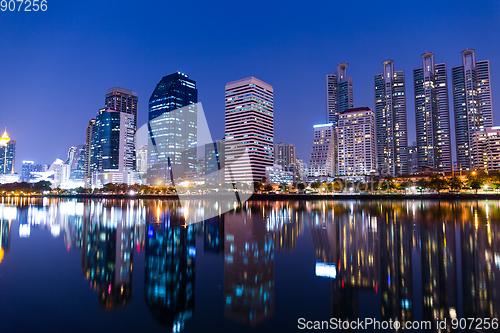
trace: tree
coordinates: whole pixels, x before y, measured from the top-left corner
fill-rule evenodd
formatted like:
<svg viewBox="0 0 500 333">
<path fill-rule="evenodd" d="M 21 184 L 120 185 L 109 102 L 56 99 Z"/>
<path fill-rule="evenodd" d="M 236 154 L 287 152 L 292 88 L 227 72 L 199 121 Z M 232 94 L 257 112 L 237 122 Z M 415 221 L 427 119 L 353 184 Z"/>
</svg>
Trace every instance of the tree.
<svg viewBox="0 0 500 333">
<path fill-rule="evenodd" d="M 453 191 L 460 191 L 462 187 L 462 182 L 459 177 L 455 176 L 449 178 L 448 183 L 449 188 Z"/>
<path fill-rule="evenodd" d="M 485 181 L 474 172 L 470 174 L 467 179 L 467 186 L 471 189 L 475 190 L 476 195 L 478 190 L 479 189 L 483 186 L 484 182 Z"/>
<path fill-rule="evenodd" d="M 303 191 L 305 188 L 305 184 L 303 183 L 299 183 L 297 184 L 297 188 L 299 191 Z"/>
<path fill-rule="evenodd" d="M 313 182 L 311 185 L 311 188 L 315 189 L 319 189 L 321 187 L 321 183 L 319 181 L 315 181 L 317 182 Z"/>
<path fill-rule="evenodd" d="M 267 184 L 264 186 L 264 190 L 268 192 L 269 192 L 273 190 L 273 186 L 271 184 Z"/>
<path fill-rule="evenodd" d="M 33 190 L 36 192 L 50 191 L 51 189 L 51 183 L 48 181 L 43 181 L 43 180 L 38 182 L 33 185 Z"/>
<path fill-rule="evenodd" d="M 430 178 L 427 186 L 432 189 L 440 193 L 441 190 L 446 189 L 448 188 L 448 184 L 445 180 L 445 179 L 440 176 L 439 174 L 433 174 Z"/>
<path fill-rule="evenodd" d="M 423 189 L 428 188 L 428 182 L 426 178 L 420 178 L 416 183 L 417 189 L 418 187 L 421 193 Z"/>
</svg>

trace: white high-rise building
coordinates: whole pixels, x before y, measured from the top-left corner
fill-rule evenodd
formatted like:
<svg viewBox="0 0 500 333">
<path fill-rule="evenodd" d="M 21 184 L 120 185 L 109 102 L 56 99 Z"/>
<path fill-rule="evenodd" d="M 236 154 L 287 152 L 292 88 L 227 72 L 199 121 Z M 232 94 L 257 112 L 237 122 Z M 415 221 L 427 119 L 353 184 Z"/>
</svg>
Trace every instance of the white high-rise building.
<svg viewBox="0 0 500 333">
<path fill-rule="evenodd" d="M 462 51 L 462 65 L 458 66 L 452 68 L 453 98 L 455 121 L 457 162 L 458 166 L 461 170 L 470 170 L 475 169 L 473 162 L 474 153 L 471 148 L 476 144 L 472 141 L 476 132 L 486 130 L 484 128 L 493 127 L 493 115 L 492 100 L 490 66 L 489 60 L 476 61 L 475 52 L 473 49 Z"/>
<path fill-rule="evenodd" d="M 439 172 L 451 171 L 452 165 L 452 159 L 450 125 L 447 72 L 446 63 L 435 64 L 433 52 L 427 52 L 422 55 L 422 67 L 413 70 L 416 124 L 418 163 L 418 171 L 428 168 Z M 412 170 L 410 163 L 408 163 L 408 168 L 411 174 Z"/>
<path fill-rule="evenodd" d="M 322 124 L 314 125 L 314 136 L 309 163 L 308 171 L 307 174 L 310 181 L 318 180 L 322 177 L 332 177 L 335 175 L 334 154 L 336 150 L 334 142 L 334 134 L 335 130 L 332 123 L 327 124 Z"/>
<path fill-rule="evenodd" d="M 254 77 L 250 77 L 225 84 L 225 160 L 226 166 L 225 177 L 227 182 L 260 182 L 266 175 L 266 167 L 272 167 L 274 162 L 273 143 L 274 130 L 273 125 L 273 87 L 266 83 Z M 241 158 L 246 151 L 250 160 Z"/>
<path fill-rule="evenodd" d="M 345 176 L 364 176 L 376 173 L 375 127 L 374 113 L 369 107 L 360 107 L 347 110 L 339 114 L 339 120 L 337 129 L 338 145 L 338 174 Z"/>
</svg>

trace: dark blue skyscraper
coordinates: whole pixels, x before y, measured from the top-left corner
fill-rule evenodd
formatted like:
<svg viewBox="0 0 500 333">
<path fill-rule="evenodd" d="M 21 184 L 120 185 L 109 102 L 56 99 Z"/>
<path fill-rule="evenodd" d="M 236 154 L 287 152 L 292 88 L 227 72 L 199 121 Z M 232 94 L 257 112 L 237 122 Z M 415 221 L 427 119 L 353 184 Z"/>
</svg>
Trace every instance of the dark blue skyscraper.
<svg viewBox="0 0 500 333">
<path fill-rule="evenodd" d="M 156 87 L 149 100 L 148 147 L 148 183 L 156 185 L 172 180 L 170 176 L 175 173 L 176 177 L 182 177 L 186 172 L 193 171 L 196 163 L 197 119 L 197 95 L 196 82 L 188 78 L 186 74 L 178 72 L 163 77 Z"/>
</svg>

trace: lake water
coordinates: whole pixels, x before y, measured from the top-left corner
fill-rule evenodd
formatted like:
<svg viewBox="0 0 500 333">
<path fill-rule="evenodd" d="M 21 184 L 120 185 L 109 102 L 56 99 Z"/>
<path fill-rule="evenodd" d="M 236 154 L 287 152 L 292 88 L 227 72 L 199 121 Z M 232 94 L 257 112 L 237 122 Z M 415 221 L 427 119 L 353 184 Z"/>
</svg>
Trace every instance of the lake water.
<svg viewBox="0 0 500 333">
<path fill-rule="evenodd" d="M 0 332 L 257 332 L 299 332 L 299 318 L 308 321 L 327 321 L 333 318 L 348 321 L 369 318 L 380 321 L 431 321 L 435 332 L 438 321 L 446 321 L 449 331 L 455 331 L 450 323 L 465 318 L 500 318 L 500 201 L 443 202 L 433 201 L 248 201 L 230 212 L 196 223 L 210 208 L 211 203 L 195 200 L 187 207 L 174 201 L 150 200 L 93 200 L 0 198 Z M 476 331 L 489 331 L 477 324 Z"/>
</svg>

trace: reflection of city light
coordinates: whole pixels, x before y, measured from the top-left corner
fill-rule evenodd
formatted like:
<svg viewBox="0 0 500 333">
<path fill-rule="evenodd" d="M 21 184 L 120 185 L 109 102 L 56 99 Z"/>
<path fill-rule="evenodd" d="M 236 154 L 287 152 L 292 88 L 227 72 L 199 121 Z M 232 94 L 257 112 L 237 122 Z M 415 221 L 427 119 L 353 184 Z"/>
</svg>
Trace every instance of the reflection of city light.
<svg viewBox="0 0 500 333">
<path fill-rule="evenodd" d="M 0 264 L 2 262 L 4 255 L 4 251 L 0 246 Z"/>
<path fill-rule="evenodd" d="M 188 253 L 189 257 L 194 258 L 196 255 L 196 248 L 192 246 L 188 248 Z"/>
<path fill-rule="evenodd" d="M 19 236 L 22 238 L 28 238 L 30 235 L 30 225 L 28 224 L 20 224 L 19 227 Z"/>
<path fill-rule="evenodd" d="M 333 264 L 326 264 L 321 262 L 317 262 L 315 268 L 315 272 L 316 276 L 320 277 L 324 277 L 328 278 L 335 279 L 337 275 L 337 271 L 335 265 Z"/>
<path fill-rule="evenodd" d="M 51 228 L 51 233 L 54 237 L 58 237 L 60 234 L 60 225 L 52 225 Z"/>
</svg>

